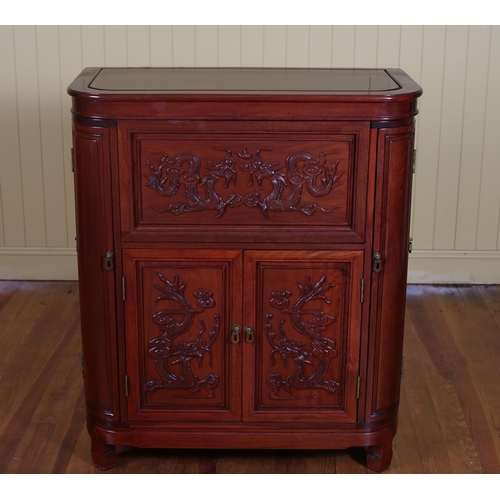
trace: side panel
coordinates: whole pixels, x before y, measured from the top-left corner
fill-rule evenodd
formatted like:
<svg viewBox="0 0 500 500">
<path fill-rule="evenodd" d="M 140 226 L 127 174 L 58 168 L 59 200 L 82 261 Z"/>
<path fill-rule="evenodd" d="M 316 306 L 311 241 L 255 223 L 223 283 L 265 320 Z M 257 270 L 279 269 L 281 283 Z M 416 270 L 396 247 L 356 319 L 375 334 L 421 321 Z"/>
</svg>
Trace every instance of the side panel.
<svg viewBox="0 0 500 500">
<path fill-rule="evenodd" d="M 118 419 L 118 402 L 117 357 L 115 315 L 114 282 L 115 272 L 104 270 L 104 259 L 106 252 L 113 250 L 112 212 L 110 166 L 110 132 L 107 128 L 73 125 L 73 143 L 77 228 L 77 240 L 82 340 L 86 403 L 91 418 Z"/>
<path fill-rule="evenodd" d="M 367 388 L 367 401 L 366 416 L 367 420 L 378 420 L 389 419 L 396 414 L 399 401 L 405 311 L 408 255 L 410 207 L 414 134 L 413 126 L 379 130 L 378 147 L 375 229 L 373 252 L 381 254 L 381 262 L 379 272 L 372 272 L 371 332 L 369 342 L 369 357 L 368 380 L 373 381 Z"/>
</svg>

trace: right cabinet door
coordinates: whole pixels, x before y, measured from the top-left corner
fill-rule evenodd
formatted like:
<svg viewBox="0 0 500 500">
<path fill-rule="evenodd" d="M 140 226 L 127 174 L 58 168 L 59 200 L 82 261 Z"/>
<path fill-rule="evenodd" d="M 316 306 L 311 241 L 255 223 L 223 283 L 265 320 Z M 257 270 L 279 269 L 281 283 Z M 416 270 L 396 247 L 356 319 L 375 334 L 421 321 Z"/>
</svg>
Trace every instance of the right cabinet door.
<svg viewBox="0 0 500 500">
<path fill-rule="evenodd" d="M 245 326 L 254 329 L 254 336 L 244 335 L 244 350 L 243 383 L 244 389 L 243 420 L 259 422 L 355 422 L 357 414 L 357 393 L 361 324 L 361 286 L 364 251 L 247 251 L 244 258 L 244 282 Z"/>
</svg>

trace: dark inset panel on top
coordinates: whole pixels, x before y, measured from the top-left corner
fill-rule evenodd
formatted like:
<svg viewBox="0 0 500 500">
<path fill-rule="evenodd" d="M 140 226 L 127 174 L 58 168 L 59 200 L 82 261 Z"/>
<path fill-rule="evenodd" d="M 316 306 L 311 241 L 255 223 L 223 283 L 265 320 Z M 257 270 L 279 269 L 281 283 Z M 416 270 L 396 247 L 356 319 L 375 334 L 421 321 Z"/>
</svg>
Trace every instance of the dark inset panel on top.
<svg viewBox="0 0 500 500">
<path fill-rule="evenodd" d="M 102 68 L 88 87 L 91 89 L 107 92 L 154 92 L 177 93 L 283 93 L 297 94 L 318 93 L 324 94 L 377 93 L 396 91 L 402 87 L 383 69 L 267 69 L 251 68 Z"/>
</svg>

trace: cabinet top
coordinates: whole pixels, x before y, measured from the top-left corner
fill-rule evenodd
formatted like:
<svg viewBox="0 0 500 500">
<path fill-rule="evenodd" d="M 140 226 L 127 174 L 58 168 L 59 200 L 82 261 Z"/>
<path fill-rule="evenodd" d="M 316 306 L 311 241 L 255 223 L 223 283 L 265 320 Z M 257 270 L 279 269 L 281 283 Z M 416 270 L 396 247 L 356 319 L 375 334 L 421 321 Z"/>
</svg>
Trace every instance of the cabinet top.
<svg viewBox="0 0 500 500">
<path fill-rule="evenodd" d="M 139 94 L 143 95 L 154 94 L 208 94 L 231 95 L 237 94 L 292 95 L 356 95 L 387 96 L 405 94 L 420 94 L 422 89 L 405 73 L 399 69 L 335 69 L 269 68 L 158 68 L 142 67 L 140 68 L 87 68 L 69 85 L 68 92 L 72 95 L 83 93 L 98 96 L 126 94 Z"/>
<path fill-rule="evenodd" d="M 73 98 L 73 112 L 75 116 L 97 119 L 149 118 L 164 119 L 172 118 L 223 119 L 339 119 L 394 120 L 413 116 L 417 113 L 416 102 L 423 89 L 400 69 L 255 68 L 118 68 L 85 68 L 68 88 L 68 92 Z"/>
</svg>

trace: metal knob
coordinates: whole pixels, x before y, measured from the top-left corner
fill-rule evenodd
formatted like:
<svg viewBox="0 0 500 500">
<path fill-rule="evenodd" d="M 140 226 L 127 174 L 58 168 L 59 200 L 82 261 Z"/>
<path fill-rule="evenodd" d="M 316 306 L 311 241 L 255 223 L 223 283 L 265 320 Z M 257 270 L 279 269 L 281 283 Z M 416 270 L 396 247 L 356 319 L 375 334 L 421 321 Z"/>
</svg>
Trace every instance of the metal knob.
<svg viewBox="0 0 500 500">
<path fill-rule="evenodd" d="M 241 327 L 242 326 L 237 325 L 233 325 L 231 332 L 231 343 L 234 344 L 238 344 L 240 339 Z"/>
<path fill-rule="evenodd" d="M 245 338 L 245 342 L 249 343 L 253 343 L 254 341 L 254 329 L 250 326 L 248 326 L 244 328 Z"/>
</svg>

